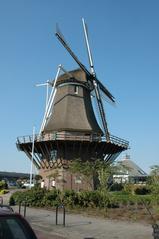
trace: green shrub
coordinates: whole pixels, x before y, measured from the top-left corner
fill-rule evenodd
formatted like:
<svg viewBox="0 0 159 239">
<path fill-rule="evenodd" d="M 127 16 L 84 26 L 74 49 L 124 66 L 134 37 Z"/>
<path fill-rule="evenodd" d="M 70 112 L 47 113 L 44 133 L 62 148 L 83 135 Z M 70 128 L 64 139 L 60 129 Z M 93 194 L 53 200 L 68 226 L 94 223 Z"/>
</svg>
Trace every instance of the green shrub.
<svg viewBox="0 0 159 239">
<path fill-rule="evenodd" d="M 83 207 L 89 207 L 90 203 L 90 191 L 80 191 L 82 192 L 78 192 L 77 198 L 78 202 L 78 206 Z"/>
<path fill-rule="evenodd" d="M 8 183 L 7 185 L 6 181 L 2 180 L 0 182 L 0 190 L 4 189 L 8 189 Z"/>
<path fill-rule="evenodd" d="M 14 204 L 17 204 L 24 200 L 25 197 L 24 196 L 23 192 L 18 191 L 16 192 L 13 194 L 12 193 L 12 197 L 11 195 L 9 202 L 11 206 L 14 201 Z"/>
<path fill-rule="evenodd" d="M 134 194 L 135 186 L 135 185 L 130 183 L 126 183 L 124 186 L 123 191 L 126 193 L 130 194 Z"/>
<path fill-rule="evenodd" d="M 86 191 L 76 192 L 72 190 L 65 190 L 63 193 L 55 189 L 49 190 L 38 188 L 33 188 L 27 191 L 15 192 L 10 198 L 10 204 L 18 204 L 22 202 L 26 201 L 27 205 L 38 207 L 55 207 L 62 203 L 67 207 L 72 208 L 78 207 L 83 208 L 116 208 L 121 206 L 134 205 L 139 204 L 137 205 L 142 205 L 145 203 L 148 205 L 159 205 L 159 196 L 149 194 L 145 195 L 138 195 L 120 191 L 121 192 L 108 192 L 107 190 L 99 191 Z"/>
<path fill-rule="evenodd" d="M 14 199 L 15 198 L 11 196 L 9 200 L 9 204 L 10 206 L 14 206 L 16 204 Z"/>
<path fill-rule="evenodd" d="M 46 189 L 40 189 L 38 188 L 34 189 L 35 188 L 25 191 L 19 191 L 14 193 L 10 198 L 11 202 L 14 200 L 15 204 L 18 204 L 22 202 L 26 202 L 28 204 L 26 205 L 37 206 L 42 206 L 42 200 L 45 194 Z"/>
<path fill-rule="evenodd" d="M 101 203 L 102 205 L 102 199 L 103 199 L 102 195 L 100 191 L 92 191 L 90 194 L 90 202 L 91 200 L 90 206 L 94 208 L 97 207 L 102 207 Z"/>
<path fill-rule="evenodd" d="M 50 191 L 48 191 L 46 192 L 43 198 L 42 203 L 44 206 L 49 207 L 55 207 L 59 205 L 60 204 L 59 191 L 55 189 L 54 189 Z"/>
<path fill-rule="evenodd" d="M 63 203 L 69 207 L 76 207 L 74 206 L 78 205 L 78 193 L 77 193 L 73 190 L 65 190 L 63 193 Z"/>
<path fill-rule="evenodd" d="M 135 194 L 139 195 L 143 195 L 150 194 L 151 190 L 149 189 L 145 186 L 141 187 L 137 187 L 135 190 Z"/>
<path fill-rule="evenodd" d="M 5 194 L 9 192 L 9 190 L 3 189 L 4 190 L 0 190 L 0 195 L 1 195 Z"/>
<path fill-rule="evenodd" d="M 123 184 L 119 183 L 115 183 L 110 186 L 110 191 L 122 191 L 124 187 Z"/>
</svg>

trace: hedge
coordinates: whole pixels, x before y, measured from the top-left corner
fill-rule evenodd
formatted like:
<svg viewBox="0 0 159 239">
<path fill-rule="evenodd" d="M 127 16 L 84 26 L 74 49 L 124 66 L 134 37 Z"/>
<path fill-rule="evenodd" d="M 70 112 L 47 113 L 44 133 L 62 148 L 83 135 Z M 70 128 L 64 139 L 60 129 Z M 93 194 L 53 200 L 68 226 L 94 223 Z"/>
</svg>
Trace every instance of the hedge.
<svg viewBox="0 0 159 239">
<path fill-rule="evenodd" d="M 86 208 L 90 207 L 93 208 L 112 208 L 129 205 L 143 205 L 143 203 L 150 205 L 159 204 L 159 196 L 157 197 L 150 194 L 146 195 L 133 195 L 122 192 L 92 191 L 86 191 L 76 192 L 72 190 L 68 190 L 61 192 L 55 189 L 51 190 L 42 189 L 38 188 L 32 188 L 32 189 L 25 191 L 20 192 L 20 191 L 14 193 L 10 198 L 10 204 L 18 204 L 21 202 L 26 201 L 27 205 L 37 207 L 55 207 L 61 203 L 70 208 L 77 208 L 75 207 Z"/>
</svg>

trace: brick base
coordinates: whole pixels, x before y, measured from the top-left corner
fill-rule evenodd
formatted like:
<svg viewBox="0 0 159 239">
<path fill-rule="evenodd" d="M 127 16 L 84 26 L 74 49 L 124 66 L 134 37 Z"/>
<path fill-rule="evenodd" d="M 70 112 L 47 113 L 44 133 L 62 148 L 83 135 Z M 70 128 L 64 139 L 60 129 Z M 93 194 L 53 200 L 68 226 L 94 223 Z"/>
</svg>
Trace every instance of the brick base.
<svg viewBox="0 0 159 239">
<path fill-rule="evenodd" d="M 75 190 L 75 191 L 86 190 L 92 190 L 92 182 L 87 182 L 84 176 L 77 174 L 73 174 L 68 170 L 70 169 L 64 169 L 62 166 L 61 168 L 53 169 L 40 169 L 39 173 L 43 178 L 45 186 L 48 189 L 50 189 L 54 187 L 62 191 L 66 189 Z"/>
</svg>

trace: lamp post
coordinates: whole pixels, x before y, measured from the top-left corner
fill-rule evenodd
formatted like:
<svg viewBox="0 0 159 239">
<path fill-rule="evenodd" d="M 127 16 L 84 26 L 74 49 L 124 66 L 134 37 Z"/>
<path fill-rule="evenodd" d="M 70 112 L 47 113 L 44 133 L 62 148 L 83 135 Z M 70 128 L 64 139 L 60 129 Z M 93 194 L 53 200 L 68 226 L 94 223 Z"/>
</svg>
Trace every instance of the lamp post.
<svg viewBox="0 0 159 239">
<path fill-rule="evenodd" d="M 30 183 L 29 188 L 31 188 L 33 176 L 33 163 L 34 151 L 34 147 L 35 133 L 35 128 L 33 125 L 33 129 L 32 142 L 32 153 L 31 157 L 32 155 L 31 160 L 30 174 L 30 182 L 29 185 Z"/>
</svg>

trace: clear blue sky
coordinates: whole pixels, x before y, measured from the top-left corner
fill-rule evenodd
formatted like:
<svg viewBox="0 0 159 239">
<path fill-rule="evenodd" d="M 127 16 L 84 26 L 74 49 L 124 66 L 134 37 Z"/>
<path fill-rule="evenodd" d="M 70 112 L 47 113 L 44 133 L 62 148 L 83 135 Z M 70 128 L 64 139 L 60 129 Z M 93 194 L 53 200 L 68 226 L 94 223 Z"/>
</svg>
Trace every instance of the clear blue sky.
<svg viewBox="0 0 159 239">
<path fill-rule="evenodd" d="M 84 17 L 88 25 L 89 29 L 90 41 L 93 52 L 95 68 L 98 77 L 108 88 L 115 97 L 117 102 L 116 107 L 106 104 L 107 119 L 109 128 L 112 134 L 120 137 L 129 140 L 131 149 L 128 152 L 136 163 L 148 172 L 151 165 L 159 164 L 159 106 L 159 23 L 159 0 L 100 0 L 88 1 L 82 0 L 78 1 L 72 0 L 13 0 L 0 0 L 0 80 L 1 84 L 0 89 L 1 114 L 0 121 L 1 132 L 0 155 L 0 170 L 23 172 L 29 172 L 30 168 L 30 162 L 24 153 L 17 151 L 15 143 L 17 136 L 32 134 L 33 124 L 36 128 L 37 133 L 39 130 L 44 110 L 45 98 L 45 89 L 42 87 L 36 88 L 35 83 L 42 83 L 49 79 L 54 78 L 58 64 L 62 64 L 68 70 L 78 67 L 65 50 L 56 39 L 54 35 L 56 23 L 59 23 L 61 29 L 72 48 L 84 64 L 88 65 L 87 57 L 84 42 L 81 18 Z"/>
</svg>

